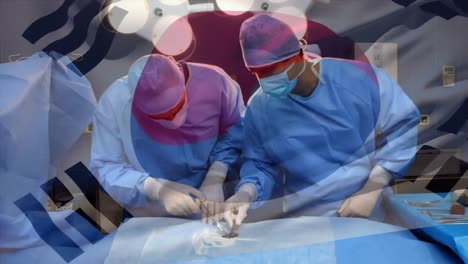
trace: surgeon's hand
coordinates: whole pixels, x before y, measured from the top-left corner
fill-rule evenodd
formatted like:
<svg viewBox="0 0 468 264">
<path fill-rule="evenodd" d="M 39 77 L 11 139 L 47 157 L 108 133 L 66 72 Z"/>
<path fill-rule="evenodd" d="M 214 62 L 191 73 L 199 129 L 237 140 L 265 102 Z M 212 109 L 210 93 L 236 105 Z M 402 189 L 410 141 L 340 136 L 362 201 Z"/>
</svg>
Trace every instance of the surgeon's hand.
<svg viewBox="0 0 468 264">
<path fill-rule="evenodd" d="M 206 201 L 201 203 L 201 219 L 203 223 L 213 224 L 219 221 L 221 216 L 222 210 L 222 202 L 224 202 L 224 196 L 223 185 L 227 174 L 228 168 L 226 165 L 220 162 L 216 161 L 210 168 L 200 188 L 200 190 L 206 198 Z"/>
<path fill-rule="evenodd" d="M 144 183 L 144 191 L 147 198 L 151 201 L 157 200 L 162 203 L 163 206 L 168 213 L 175 216 L 181 216 L 200 213 L 199 204 L 195 201 L 199 199 L 198 203 L 206 199 L 201 192 L 190 186 L 160 178 L 156 178 L 148 177 Z"/>
<path fill-rule="evenodd" d="M 227 200 L 225 202 L 223 208 L 224 213 L 223 214 L 223 218 L 229 225 L 232 229 L 233 224 L 240 225 L 243 221 L 247 215 L 247 211 L 250 207 L 251 203 L 255 201 L 257 197 L 255 185 L 248 183 L 242 185 L 237 192 Z"/>
<path fill-rule="evenodd" d="M 386 170 L 378 166 L 376 166 L 371 172 L 368 180 L 365 184 L 361 190 L 356 193 L 351 197 L 345 200 L 338 211 L 338 215 L 342 217 L 357 217 L 368 218 L 371 214 L 379 201 L 384 188 L 388 185 L 392 177 Z"/>
</svg>

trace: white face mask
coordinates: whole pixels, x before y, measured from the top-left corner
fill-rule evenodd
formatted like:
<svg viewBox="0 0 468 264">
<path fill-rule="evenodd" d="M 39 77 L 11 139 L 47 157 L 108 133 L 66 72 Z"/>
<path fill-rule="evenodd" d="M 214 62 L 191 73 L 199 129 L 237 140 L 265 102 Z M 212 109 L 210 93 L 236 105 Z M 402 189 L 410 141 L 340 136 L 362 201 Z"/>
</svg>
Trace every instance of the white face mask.
<svg viewBox="0 0 468 264">
<path fill-rule="evenodd" d="M 185 122 L 187 118 L 187 111 L 188 107 L 187 102 L 186 100 L 184 104 L 182 107 L 172 120 L 168 120 L 160 119 L 155 120 L 155 122 L 156 122 L 162 126 L 169 129 L 176 129 L 182 126 Z"/>
<path fill-rule="evenodd" d="M 300 73 L 294 78 L 291 81 L 288 76 L 288 71 L 291 70 L 295 63 L 291 64 L 287 69 L 280 73 L 275 75 L 263 78 L 258 78 L 261 87 L 265 93 L 275 97 L 285 97 L 289 95 L 296 85 L 299 77 L 305 70 L 306 66 L 305 60 L 303 63 L 303 67 Z"/>
</svg>

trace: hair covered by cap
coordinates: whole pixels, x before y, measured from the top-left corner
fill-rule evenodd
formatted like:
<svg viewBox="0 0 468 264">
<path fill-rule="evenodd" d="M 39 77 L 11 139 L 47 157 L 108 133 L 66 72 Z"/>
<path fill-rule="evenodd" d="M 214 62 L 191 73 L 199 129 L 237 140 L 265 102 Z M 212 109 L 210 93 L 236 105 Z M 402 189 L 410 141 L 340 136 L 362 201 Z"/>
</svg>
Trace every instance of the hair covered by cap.
<svg viewBox="0 0 468 264">
<path fill-rule="evenodd" d="M 174 107 L 180 100 L 183 95 L 185 87 L 185 83 L 183 74 L 176 62 L 171 58 L 166 56 L 155 54 L 151 54 L 140 58 L 134 62 L 130 69 L 128 76 L 128 85 L 134 90 L 133 105 L 146 114 L 150 115 L 154 115 L 162 113 Z"/>
<path fill-rule="evenodd" d="M 246 67 L 253 68 L 268 66 L 290 58 L 299 53 L 301 46 L 300 42 L 289 25 L 278 19 L 273 17 L 269 14 L 265 14 L 263 13 L 252 17 L 244 21 L 240 30 L 240 42 L 244 60 Z"/>
</svg>

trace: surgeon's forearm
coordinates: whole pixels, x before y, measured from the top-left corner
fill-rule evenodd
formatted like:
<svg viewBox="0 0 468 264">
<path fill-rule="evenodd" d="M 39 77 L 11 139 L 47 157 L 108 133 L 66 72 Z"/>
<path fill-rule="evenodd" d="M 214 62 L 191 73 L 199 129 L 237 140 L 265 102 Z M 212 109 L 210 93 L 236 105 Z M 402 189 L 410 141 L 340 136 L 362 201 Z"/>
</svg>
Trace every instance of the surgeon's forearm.
<svg viewBox="0 0 468 264">
<path fill-rule="evenodd" d="M 241 185 L 238 190 L 237 192 L 243 192 L 247 194 L 249 198 L 249 202 L 253 202 L 257 200 L 257 189 L 255 185 L 251 183 L 246 183 L 242 185 Z"/>
<path fill-rule="evenodd" d="M 228 128 L 225 132 L 220 135 L 216 144 L 213 148 L 212 152 L 210 156 L 210 160 L 213 164 L 216 160 L 217 161 L 221 162 L 228 166 L 228 168 L 239 160 L 242 152 L 242 146 L 243 142 L 242 135 L 242 122 L 238 121 L 237 123 Z"/>
<path fill-rule="evenodd" d="M 418 130 L 420 115 L 417 107 L 398 84 L 390 75 L 381 69 L 375 68 L 379 83 L 382 83 L 380 91 L 380 105 L 379 114 L 376 126 L 377 131 L 375 156 L 376 164 L 388 170 L 396 177 L 402 177 L 408 168 L 416 152 Z"/>
<path fill-rule="evenodd" d="M 392 174 L 382 167 L 377 165 L 372 170 L 369 175 L 369 177 L 368 182 L 373 184 L 377 188 L 384 188 L 388 186 L 393 178 Z"/>
<path fill-rule="evenodd" d="M 118 165 L 114 163 L 109 165 L 105 165 L 99 168 L 95 168 L 99 181 L 107 192 L 117 201 L 124 205 L 139 206 L 146 206 L 146 200 L 143 189 L 143 184 L 148 175 L 148 174 L 129 168 L 125 164 Z"/>
<path fill-rule="evenodd" d="M 384 141 L 384 144 L 378 145 L 374 156 L 376 165 L 381 167 L 392 173 L 396 177 L 402 177 L 404 175 L 414 159 L 417 149 L 417 127 L 414 127 L 413 123 L 410 122 L 405 125 L 394 129 L 393 132 L 388 134 L 379 141 Z M 411 118 L 412 122 L 416 122 L 415 118 Z"/>
<path fill-rule="evenodd" d="M 215 161 L 210 167 L 206 175 L 207 178 L 210 178 L 210 182 L 215 183 L 223 183 L 225 180 L 227 175 L 228 169 L 229 169 L 227 164 L 221 161 Z"/>
</svg>

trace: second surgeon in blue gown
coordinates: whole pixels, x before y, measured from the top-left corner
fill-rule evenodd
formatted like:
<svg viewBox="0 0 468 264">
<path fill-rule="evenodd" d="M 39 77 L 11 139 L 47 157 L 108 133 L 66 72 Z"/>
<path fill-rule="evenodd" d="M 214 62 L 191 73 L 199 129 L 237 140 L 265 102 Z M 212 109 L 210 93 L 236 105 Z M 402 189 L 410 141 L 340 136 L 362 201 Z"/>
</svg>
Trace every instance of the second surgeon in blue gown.
<svg viewBox="0 0 468 264">
<path fill-rule="evenodd" d="M 257 77 L 261 87 L 249 101 L 244 121 L 245 161 L 241 170 L 241 178 L 237 193 L 226 201 L 224 217 L 229 224 L 242 222 L 251 203 L 281 197 L 279 205 L 281 213 L 300 215 L 370 217 L 379 202 L 383 190 L 393 178 L 403 176 L 411 163 L 416 151 L 419 111 L 394 80 L 387 73 L 364 62 L 334 59 L 321 59 L 311 54 L 305 54 L 291 28 L 281 21 L 265 13 L 246 20 L 241 27 L 240 39 L 245 64 Z"/>
</svg>

